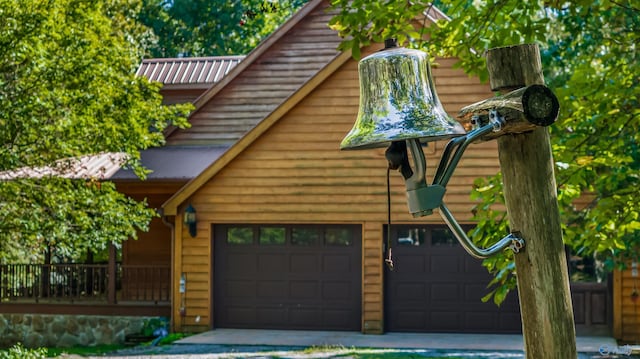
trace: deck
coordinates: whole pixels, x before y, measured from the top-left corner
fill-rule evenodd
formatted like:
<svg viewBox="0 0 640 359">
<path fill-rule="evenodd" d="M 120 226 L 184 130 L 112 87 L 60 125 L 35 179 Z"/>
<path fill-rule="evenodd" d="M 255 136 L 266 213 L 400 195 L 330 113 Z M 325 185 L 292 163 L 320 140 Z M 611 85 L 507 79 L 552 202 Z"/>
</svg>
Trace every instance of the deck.
<svg viewBox="0 0 640 359">
<path fill-rule="evenodd" d="M 170 316 L 170 267 L 166 265 L 128 265 L 119 263 L 105 264 L 86 264 L 70 263 L 68 264 L 8 264 L 0 265 L 0 312 L 7 313 L 70 314 L 109 315 Z"/>
</svg>

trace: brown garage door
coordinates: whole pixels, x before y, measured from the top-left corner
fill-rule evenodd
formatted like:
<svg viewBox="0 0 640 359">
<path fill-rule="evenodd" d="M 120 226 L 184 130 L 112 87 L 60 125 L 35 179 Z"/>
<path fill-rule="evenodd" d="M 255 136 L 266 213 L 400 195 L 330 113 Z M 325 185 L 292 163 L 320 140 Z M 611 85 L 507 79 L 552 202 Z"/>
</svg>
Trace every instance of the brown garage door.
<svg viewBox="0 0 640 359">
<path fill-rule="evenodd" d="M 361 230 L 359 226 L 339 225 L 316 226 L 312 225 L 237 225 L 215 225 L 214 254 L 214 326 L 221 328 L 306 329 L 315 330 L 360 330 L 361 309 Z"/>
<path fill-rule="evenodd" d="M 521 326 L 517 294 L 513 290 L 499 309 L 493 302 L 482 303 L 481 298 L 488 292 L 486 288 L 491 278 L 479 260 L 468 255 L 461 247 L 448 229 L 443 226 L 392 226 L 392 245 L 395 269 L 385 273 L 385 322 L 387 331 L 410 332 L 466 332 L 489 333 L 521 333 Z"/>
</svg>

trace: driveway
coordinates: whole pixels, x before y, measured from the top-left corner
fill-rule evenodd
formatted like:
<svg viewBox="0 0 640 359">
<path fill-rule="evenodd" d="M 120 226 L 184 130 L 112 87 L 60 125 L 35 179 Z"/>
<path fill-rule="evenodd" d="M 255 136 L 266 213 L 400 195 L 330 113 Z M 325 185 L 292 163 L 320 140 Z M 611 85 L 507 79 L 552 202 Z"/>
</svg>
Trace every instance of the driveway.
<svg viewBox="0 0 640 359">
<path fill-rule="evenodd" d="M 416 333 L 388 333 L 380 335 L 363 334 L 356 332 L 266 330 L 218 329 L 182 339 L 168 346 L 129 349 L 98 358 L 167 359 L 190 358 L 206 359 L 231 358 L 369 358 L 379 357 L 396 358 L 524 358 L 522 337 L 518 335 Z M 616 341 L 609 337 L 577 337 L 577 346 L 581 359 L 615 357 L 611 355 L 605 356 L 599 353 L 600 348 L 606 348 L 611 352 L 618 347 Z M 625 355 L 619 357 L 632 358 Z M 315 349 L 304 350 L 311 347 Z"/>
</svg>

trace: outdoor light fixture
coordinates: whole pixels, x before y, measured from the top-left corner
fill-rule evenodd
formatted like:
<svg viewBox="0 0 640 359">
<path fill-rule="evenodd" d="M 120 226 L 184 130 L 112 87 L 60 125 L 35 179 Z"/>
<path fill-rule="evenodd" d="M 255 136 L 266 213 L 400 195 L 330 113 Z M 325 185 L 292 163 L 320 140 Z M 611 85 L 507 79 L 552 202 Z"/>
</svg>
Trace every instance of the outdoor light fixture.
<svg viewBox="0 0 640 359">
<path fill-rule="evenodd" d="M 195 208 L 190 204 L 189 204 L 185 210 L 184 213 L 184 224 L 188 226 L 189 232 L 191 236 L 191 237 L 195 237 L 197 233 L 197 220 Z"/>
<path fill-rule="evenodd" d="M 479 248 L 471 241 L 443 202 L 446 187 L 467 146 L 473 142 L 493 131 L 499 131 L 505 121 L 495 110 L 489 111 L 489 116 L 474 119 L 474 129 L 467 133 L 461 125 L 447 114 L 439 100 L 432 79 L 428 56 L 426 52 L 398 47 L 394 39 L 385 41 L 385 49 L 364 58 L 359 62 L 360 94 L 359 112 L 354 126 L 341 143 L 341 150 L 350 150 L 388 147 L 385 154 L 390 168 L 399 170 L 405 181 L 409 211 L 415 217 L 430 215 L 436 207 L 450 229 L 467 252 L 476 258 L 487 258 L 509 247 L 516 253 L 524 246 L 524 240 L 515 234 L 509 234 L 489 248 Z M 445 148 L 431 184 L 426 181 L 426 162 L 422 144 L 432 141 L 450 139 Z M 413 161 L 413 169 L 409 162 L 409 152 Z"/>
</svg>

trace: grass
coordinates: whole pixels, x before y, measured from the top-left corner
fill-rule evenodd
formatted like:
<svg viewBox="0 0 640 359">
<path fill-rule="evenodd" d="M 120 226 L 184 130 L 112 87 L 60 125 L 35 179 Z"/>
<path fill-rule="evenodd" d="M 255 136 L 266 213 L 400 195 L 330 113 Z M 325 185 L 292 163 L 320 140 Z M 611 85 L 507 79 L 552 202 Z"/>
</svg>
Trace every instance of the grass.
<svg viewBox="0 0 640 359">
<path fill-rule="evenodd" d="M 423 351 L 416 351 L 392 349 L 357 348 L 353 347 L 349 348 L 342 346 L 331 346 L 312 346 L 301 351 L 301 353 L 308 355 L 312 357 L 362 359 L 463 359 L 459 357 L 445 356 L 433 356 Z M 277 355 L 276 357 L 272 357 L 272 359 L 278 359 Z"/>
<path fill-rule="evenodd" d="M 101 345 L 84 347 L 56 348 L 47 348 L 47 357 L 54 358 L 63 354 L 71 354 L 83 356 L 91 356 L 100 355 L 116 351 L 117 350 L 128 348 L 130 346 L 122 345 L 112 344 L 110 345 Z"/>
</svg>

